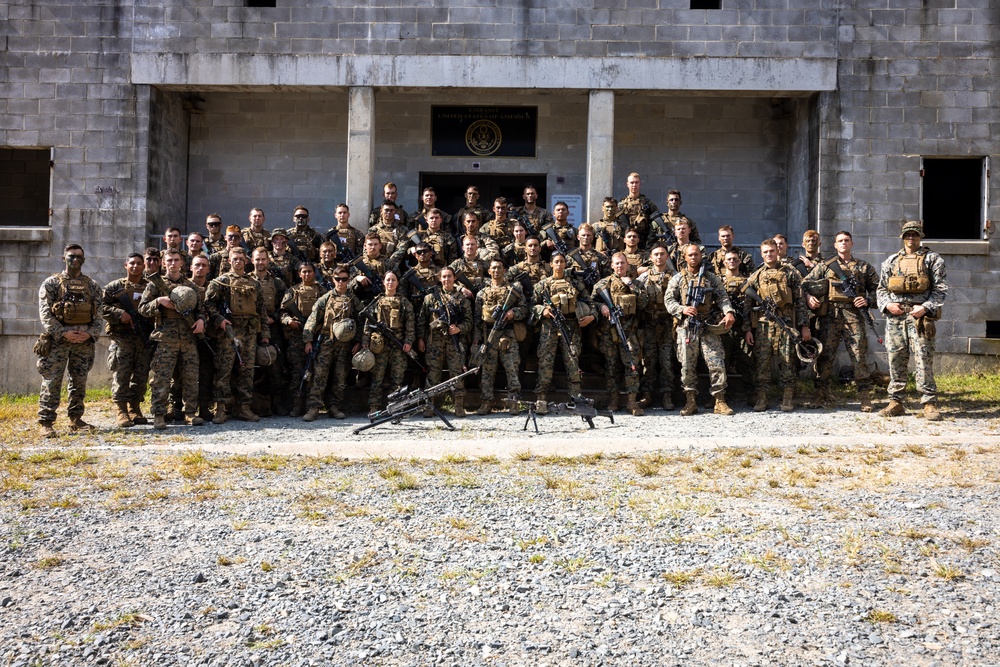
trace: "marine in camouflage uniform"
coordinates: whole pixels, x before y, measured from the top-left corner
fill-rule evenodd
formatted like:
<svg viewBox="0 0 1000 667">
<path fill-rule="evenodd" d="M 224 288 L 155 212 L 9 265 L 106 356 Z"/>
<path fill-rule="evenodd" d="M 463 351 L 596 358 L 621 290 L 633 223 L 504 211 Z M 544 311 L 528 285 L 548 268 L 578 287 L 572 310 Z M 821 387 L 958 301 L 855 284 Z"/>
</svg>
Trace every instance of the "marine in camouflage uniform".
<svg viewBox="0 0 1000 667">
<path fill-rule="evenodd" d="M 289 377 L 289 393 L 293 394 L 291 415 L 295 417 L 302 416 L 305 411 L 303 403 L 303 394 L 299 389 L 306 361 L 305 342 L 304 331 L 316 303 L 327 290 L 316 282 L 313 266 L 307 263 L 300 266 L 300 283 L 285 292 L 279 310 L 279 318 L 283 328 Z M 331 281 L 342 271 L 343 267 L 339 266 L 330 271 Z M 321 394 L 325 389 L 325 384 L 320 390 Z"/>
<path fill-rule="evenodd" d="M 746 308 L 746 297 L 742 289 L 749 275 L 743 273 L 740 256 L 732 251 L 724 261 L 722 272 L 717 274 L 722 280 L 736 316 L 735 326 L 719 336 L 724 349 L 727 368 L 734 368 L 741 378 L 748 406 L 754 406 L 757 392 L 756 385 L 756 367 L 751 348 L 746 341 L 746 335 L 751 329 L 749 313 Z"/>
<path fill-rule="evenodd" d="M 505 246 L 502 250 L 501 256 L 502 260 L 506 266 L 511 266 L 525 260 L 527 256 L 526 251 L 526 246 L 527 230 L 522 222 L 516 220 L 512 228 L 513 241 Z"/>
<path fill-rule="evenodd" d="M 298 272 L 300 261 L 288 248 L 288 232 L 281 228 L 277 228 L 271 232 L 271 241 L 272 247 L 269 253 L 269 265 L 286 286 L 291 286 L 298 282 Z"/>
<path fill-rule="evenodd" d="M 593 226 L 588 223 L 583 223 L 578 230 L 578 247 L 571 251 L 567 258 L 570 270 L 584 281 L 588 294 L 598 280 L 609 275 L 611 271 L 610 264 L 610 258 L 604 253 L 596 249 L 594 245 L 595 232 Z"/>
<path fill-rule="evenodd" d="M 462 242 L 463 248 L 463 256 L 451 262 L 450 266 L 455 273 L 459 289 L 467 299 L 474 300 L 476 292 L 489 282 L 489 269 L 491 262 L 480 259 L 478 253 L 478 243 L 474 237 L 465 237 Z"/>
<path fill-rule="evenodd" d="M 439 209 L 433 208 L 425 213 L 426 229 L 421 235 L 424 243 L 430 246 L 433 251 L 433 263 L 440 268 L 449 264 L 457 258 L 459 254 L 458 243 L 452 234 L 444 229 L 443 212 Z"/>
<path fill-rule="evenodd" d="M 319 257 L 319 248 L 325 239 L 309 225 L 310 218 L 308 209 L 303 206 L 297 206 L 293 212 L 293 222 L 294 226 L 287 231 L 287 236 L 295 245 L 308 261 L 315 263 Z M 273 243 L 273 231 L 272 233 L 272 245 Z"/>
<path fill-rule="evenodd" d="M 470 185 L 466 189 L 465 193 L 466 205 L 459 209 L 453 216 L 453 233 L 457 236 L 465 235 L 464 223 L 466 214 L 473 213 L 479 221 L 485 220 L 489 212 L 479 203 L 479 197 L 480 195 L 478 187 L 474 185 Z"/>
<path fill-rule="evenodd" d="M 683 219 L 674 224 L 674 229 L 676 237 L 676 242 L 669 245 L 668 248 L 669 262 L 679 269 L 687 262 L 684 254 L 686 247 L 689 243 L 697 244 L 704 258 L 706 251 L 705 247 L 692 240 L 690 234 L 691 229 L 687 219 Z M 710 263 L 706 265 L 706 270 L 714 272 L 714 268 Z"/>
<path fill-rule="evenodd" d="M 542 279 L 535 287 L 533 296 L 534 318 L 541 323 L 537 352 L 538 358 L 538 372 L 536 390 L 536 411 L 542 415 L 548 412 L 547 393 L 551 391 L 557 353 L 561 351 L 568 382 L 567 390 L 571 399 L 580 396 L 582 392 L 582 375 L 579 365 L 582 342 L 581 327 L 590 324 L 595 318 L 589 294 L 583 282 L 570 276 L 567 272 L 567 257 L 555 252 L 552 257 L 553 275 Z M 564 338 L 555 320 L 557 311 L 562 314 L 568 339 Z"/>
<path fill-rule="evenodd" d="M 350 212 L 349 208 L 346 204 L 342 203 L 336 207 L 335 216 L 337 224 L 333 229 L 328 230 L 326 238 L 332 238 L 331 232 L 335 232 L 336 236 L 339 237 L 341 245 L 348 250 L 355 257 L 362 253 L 365 240 L 366 234 L 355 228 L 350 223 Z M 344 257 L 341 261 L 347 261 Z"/>
<path fill-rule="evenodd" d="M 507 200 L 502 197 L 495 199 L 493 210 L 494 214 L 492 219 L 482 228 L 482 232 L 491 239 L 498 249 L 513 241 L 512 228 L 514 222 L 509 216 L 509 210 Z"/>
<path fill-rule="evenodd" d="M 622 220 L 622 214 L 618 209 L 618 201 L 612 197 L 605 197 L 602 205 L 603 215 L 602 219 L 592 225 L 596 238 L 596 249 L 604 253 L 611 253 L 625 250 L 624 237 L 629 227 Z"/>
<path fill-rule="evenodd" d="M 224 335 L 206 323 L 203 336 L 198 338 L 197 348 L 199 361 L 198 404 L 198 416 L 203 420 L 210 420 L 213 416 L 211 411 L 214 388 L 214 349 L 208 339 L 216 340 Z M 198 290 L 203 303 L 205 298 L 209 281 L 210 266 L 207 261 L 203 264 L 196 260 L 192 260 L 191 280 Z M 174 400 L 173 387 L 171 393 L 171 400 Z"/>
<path fill-rule="evenodd" d="M 560 201 L 556 203 L 553 209 L 554 222 L 542 228 L 540 234 L 545 236 L 543 251 L 547 257 L 558 249 L 558 246 L 562 246 L 562 251 L 567 254 L 578 247 L 577 230 L 568 221 L 569 208 L 565 202 Z"/>
<path fill-rule="evenodd" d="M 620 379 L 624 377 L 624 389 L 627 396 L 627 409 L 633 416 L 640 416 L 645 413 L 638 404 L 637 395 L 639 388 L 639 372 L 642 362 L 642 354 L 638 339 L 639 314 L 648 306 L 647 290 L 628 275 L 629 266 L 624 253 L 616 253 L 612 258 L 612 275 L 599 281 L 593 288 L 591 297 L 603 317 L 602 352 L 606 362 L 606 384 L 610 397 L 610 410 L 618 410 Z M 614 307 L 620 311 L 620 321 L 627 340 L 622 341 L 615 326 L 610 322 L 610 309 L 600 295 L 604 290 L 608 293 Z M 630 353 L 626 353 L 626 345 Z"/>
<path fill-rule="evenodd" d="M 724 259 L 727 253 L 736 252 L 739 258 L 739 270 L 745 276 L 749 276 L 756 268 L 754 260 L 750 253 L 734 245 L 734 230 L 730 225 L 725 225 L 718 230 L 720 247 L 709 256 L 710 267 L 716 274 L 721 276 L 725 271 Z"/>
<path fill-rule="evenodd" d="M 463 221 L 464 232 L 457 240 L 460 246 L 464 242 L 464 238 L 470 236 L 474 237 L 478 244 L 478 251 L 480 259 L 488 262 L 501 257 L 501 245 L 496 242 L 492 237 L 485 233 L 480 231 L 480 220 L 471 213 L 467 213 Z"/>
<path fill-rule="evenodd" d="M 209 277 L 212 278 L 228 273 L 231 269 L 230 256 L 230 251 L 242 247 L 243 236 L 239 227 L 234 225 L 227 227 L 225 236 L 227 247 L 221 252 L 210 255 L 210 270 Z"/>
<path fill-rule="evenodd" d="M 341 408 L 345 403 L 348 372 L 351 365 L 351 355 L 360 344 L 362 337 L 362 328 L 358 326 L 358 317 L 363 307 L 359 299 L 349 291 L 350 277 L 345 266 L 333 274 L 335 289 L 320 296 L 314 305 L 302 333 L 305 356 L 311 354 L 314 345 L 321 345 L 314 359 L 312 382 L 309 390 L 304 421 L 314 421 L 325 405 L 324 394 L 331 370 L 333 374 L 332 402 L 327 409 L 331 418 L 342 419 L 346 416 Z M 338 327 L 338 323 L 353 323 L 353 328 L 342 324 Z"/>
<path fill-rule="evenodd" d="M 659 392 L 663 409 L 669 411 L 674 409 L 672 397 L 674 378 L 674 357 L 673 320 L 665 305 L 664 295 L 669 281 L 673 274 L 667 267 L 667 248 L 661 243 L 656 243 L 650 251 L 652 267 L 636 281 L 647 291 L 648 307 L 641 311 L 639 341 L 642 349 L 643 365 L 641 383 L 642 396 L 640 404 L 643 408 L 652 404 L 654 394 Z"/>
<path fill-rule="evenodd" d="M 618 209 L 628 218 L 628 227 L 637 231 L 639 238 L 639 248 L 644 248 L 651 231 L 651 219 L 659 212 L 655 204 L 647 197 L 640 192 L 641 182 L 640 176 L 633 172 L 627 179 L 629 194 L 618 201 Z"/>
<path fill-rule="evenodd" d="M 455 287 L 454 271 L 446 266 L 440 273 L 441 287 L 435 289 L 424 298 L 417 320 L 418 350 L 425 352 L 428 371 L 426 388 L 441 383 L 443 367 L 447 364 L 451 377 L 456 377 L 465 371 L 465 340 L 472 330 L 473 322 L 470 302 Z M 453 392 L 456 418 L 466 416 L 464 405 L 464 380 L 460 380 Z M 429 410 L 425 412 L 425 416 L 433 416 L 433 411 Z"/>
<path fill-rule="evenodd" d="M 869 413 L 872 409 L 871 396 L 872 380 L 867 360 L 868 346 L 866 321 L 862 312 L 875 303 L 879 276 L 870 264 L 852 256 L 853 241 L 850 232 L 842 231 L 835 234 L 836 257 L 816 265 L 803 281 L 803 285 L 820 286 L 823 293 L 823 302 L 807 290 L 805 297 L 810 309 L 821 312 L 818 329 L 823 347 L 816 362 L 816 402 L 821 405 L 832 402 L 831 386 L 833 377 L 833 364 L 842 339 L 846 347 L 854 369 L 854 377 L 858 388 L 861 411 Z M 843 292 L 843 278 L 853 278 L 858 297 L 849 299 Z"/>
<path fill-rule="evenodd" d="M 270 251 L 271 247 L 270 242 L 270 232 L 264 228 L 265 215 L 261 208 L 252 208 L 248 218 L 250 224 L 241 231 L 245 242 L 250 251 L 257 247 L 263 246 Z"/>
<path fill-rule="evenodd" d="M 819 233 L 814 230 L 807 230 L 803 235 L 802 243 L 804 252 L 798 255 L 792 262 L 793 267 L 804 277 L 819 263 L 825 260 L 824 255 L 820 252 L 821 238 Z"/>
<path fill-rule="evenodd" d="M 211 255 L 223 251 L 226 247 L 226 240 L 222 232 L 222 218 L 217 214 L 213 213 L 206 216 L 206 228 L 208 235 L 204 237 L 204 244 L 207 255 Z"/>
<path fill-rule="evenodd" d="M 367 303 L 382 291 L 382 284 L 385 273 L 395 268 L 387 266 L 384 260 L 380 259 L 381 251 L 381 242 L 377 234 L 370 234 L 365 238 L 362 251 L 364 256 L 351 264 L 352 291 L 363 301 Z"/>
<path fill-rule="evenodd" d="M 412 226 L 409 215 L 405 210 L 397 201 L 398 190 L 396 185 L 391 182 L 387 182 L 383 187 L 383 202 L 380 206 L 373 208 L 368 217 L 368 231 L 372 231 L 384 218 L 384 203 L 387 201 L 392 203 L 393 209 L 391 226 L 401 226 L 410 230 Z"/>
<path fill-rule="evenodd" d="M 772 357 L 778 357 L 778 382 L 783 391 L 781 410 L 787 412 L 794 410 L 794 397 L 797 365 L 793 339 L 774 322 L 765 317 L 762 312 L 756 312 L 751 321 L 754 330 L 746 334 L 748 344 L 753 345 L 753 353 L 756 363 L 757 398 L 753 410 L 760 412 L 768 409 L 768 392 L 771 382 Z M 777 244 L 769 239 L 760 244 L 764 264 L 748 278 L 747 285 L 753 288 L 762 299 L 773 299 L 778 315 L 784 318 L 793 329 L 798 327 L 804 342 L 812 339 L 808 324 L 808 311 L 801 287 L 802 280 L 798 273 L 788 263 L 780 261 L 777 254 Z"/>
<path fill-rule="evenodd" d="M 688 222 L 690 229 L 690 242 L 701 244 L 702 242 L 698 228 L 694 221 L 679 210 L 682 203 L 681 193 L 676 190 L 669 190 L 666 199 L 667 210 L 664 214 L 663 218 L 669 225 L 675 228 L 677 223 L 682 219 Z"/>
<path fill-rule="evenodd" d="M 398 247 L 407 243 L 406 239 L 409 229 L 405 222 L 401 221 L 398 216 L 399 209 L 393 201 L 385 200 L 381 208 L 381 216 L 377 223 L 370 226 L 368 231 L 378 234 L 383 246 L 383 258 L 391 256 Z"/>
<path fill-rule="evenodd" d="M 36 367 L 42 377 L 38 415 L 41 432 L 46 437 L 55 437 L 53 426 L 59 405 L 63 375 L 68 372 L 69 403 L 67 412 L 72 430 L 93 429 L 82 419 L 88 374 L 93 365 L 96 338 L 100 335 L 103 322 L 99 309 L 101 298 L 101 286 L 81 272 L 85 258 L 83 249 L 78 245 L 72 244 L 65 247 L 63 258 L 66 266 L 64 271 L 49 277 L 41 285 L 38 295 L 39 316 L 44 329 L 35 353 L 41 352 Z"/>
<path fill-rule="evenodd" d="M 628 275 L 634 279 L 641 273 L 648 269 L 649 257 L 647 253 L 641 249 L 639 232 L 634 229 L 630 229 L 626 231 L 625 240 L 625 248 L 622 252 L 628 264 Z"/>
<path fill-rule="evenodd" d="M 267 330 L 262 326 L 267 320 L 263 293 L 257 280 L 243 271 L 248 259 L 243 249 L 230 250 L 231 271 L 211 281 L 206 292 L 205 310 L 213 325 L 221 328 L 228 339 L 231 327 L 233 338 L 220 341 L 215 358 L 215 391 L 216 413 L 212 423 L 221 424 L 226 421 L 226 403 L 232 396 L 231 384 L 236 356 L 234 345 L 238 340 L 242 364 L 236 372 L 235 417 L 252 422 L 259 421 L 259 416 L 253 413 L 250 406 L 253 399 L 253 384 L 258 334 L 263 344 L 269 343 Z"/>
<path fill-rule="evenodd" d="M 421 197 L 422 209 L 411 218 L 410 224 L 411 228 L 419 230 L 426 230 L 429 226 L 427 219 L 428 214 L 433 210 L 438 210 L 441 216 L 443 229 L 452 229 L 452 216 L 442 210 L 437 208 L 437 195 L 434 187 L 425 187 L 422 192 Z"/>
<path fill-rule="evenodd" d="M 265 249 L 257 248 L 252 253 L 253 275 L 257 280 L 262 291 L 267 319 L 261 322 L 262 333 L 267 333 L 265 337 L 279 348 L 277 357 L 273 363 L 256 371 L 257 378 L 255 383 L 263 394 L 270 398 L 266 402 L 261 416 L 266 417 L 274 413 L 284 417 L 288 412 L 284 404 L 285 390 L 285 360 L 282 353 L 285 347 L 278 309 L 288 288 L 287 283 L 280 277 L 280 272 L 270 265 L 270 255 Z"/>
<path fill-rule="evenodd" d="M 167 412 L 171 383 L 178 368 L 185 423 L 199 425 L 205 422 L 197 415 L 199 386 L 199 357 L 195 336 L 203 333 L 205 325 L 204 300 L 201 292 L 193 282 L 181 273 L 182 260 L 178 254 L 169 253 L 165 256 L 166 275 L 152 277 L 144 290 L 139 308 L 140 314 L 155 321 L 155 328 L 150 338 L 157 344 L 151 363 L 151 411 L 154 417 L 154 428 L 166 429 L 165 416 Z M 171 292 L 182 286 L 194 290 L 198 295 L 196 305 L 187 312 L 178 312 L 170 298 Z"/>
<path fill-rule="evenodd" d="M 368 318 L 385 324 L 403 344 L 403 350 L 383 338 L 381 334 L 372 331 L 365 327 L 361 344 L 375 355 L 375 364 L 371 371 L 371 381 L 369 393 L 369 413 L 382 409 L 386 393 L 384 389 L 386 372 L 388 372 L 390 385 L 388 393 L 393 393 L 401 388 L 408 363 L 408 353 L 412 348 L 415 338 L 416 320 L 412 304 L 404 297 L 397 293 L 399 283 L 396 275 L 392 272 L 387 272 L 383 279 L 383 291 L 366 310 L 370 314 Z"/>
<path fill-rule="evenodd" d="M 715 398 L 714 414 L 727 415 L 735 414 L 725 401 L 727 378 L 724 349 L 718 333 L 712 331 L 706 323 L 717 318 L 719 313 L 724 314 L 719 327 L 729 330 L 735 322 L 735 313 L 721 279 L 710 271 L 701 271 L 703 257 L 700 246 L 692 243 L 685 247 L 683 268 L 669 280 L 664 298 L 667 310 L 679 323 L 676 333 L 677 356 L 681 364 L 681 380 L 687 401 L 679 413 L 684 417 L 697 413 L 697 365 L 699 354 L 704 358 L 710 377 L 710 392 Z M 704 296 L 700 303 L 691 302 L 692 286 L 703 289 Z"/>
<path fill-rule="evenodd" d="M 536 231 L 553 223 L 553 216 L 545 209 L 537 205 L 538 194 L 536 188 L 529 184 L 524 188 L 522 196 L 524 201 L 524 205 L 517 209 L 516 214 L 517 218 L 524 218 L 528 220 Z"/>
<path fill-rule="evenodd" d="M 143 276 L 143 256 L 134 252 L 125 261 L 126 277 L 111 281 L 103 290 L 101 310 L 111 342 L 109 347 L 108 366 L 112 373 L 112 399 L 118 409 L 117 424 L 122 427 L 148 423 L 140 408 L 147 389 L 152 354 L 149 339 L 152 329 L 152 323 L 139 315 L 137 309 L 148 281 Z M 127 309 L 123 302 L 131 303 Z"/>
<path fill-rule="evenodd" d="M 513 327 L 514 321 L 522 321 L 528 316 L 530 308 L 519 284 L 508 285 L 504 277 L 504 265 L 500 260 L 494 260 L 489 267 L 490 282 L 474 296 L 475 333 L 473 339 L 474 347 L 481 342 L 488 348 L 481 362 L 481 404 L 477 412 L 481 415 L 489 414 L 493 404 L 495 379 L 498 363 L 502 363 L 507 379 L 508 400 L 512 415 L 519 411 L 518 403 L 521 387 L 519 377 L 520 353 Z M 502 313 L 500 328 L 493 334 L 498 307 Z"/>
<path fill-rule="evenodd" d="M 923 226 L 919 221 L 907 221 L 902 228 L 903 249 L 884 261 L 881 268 L 877 290 L 877 306 L 886 316 L 886 332 L 885 336 L 890 368 L 889 403 L 879 414 L 890 417 L 905 414 L 904 395 L 908 374 L 908 365 L 911 354 L 915 365 L 917 389 L 920 393 L 925 418 L 932 421 L 941 420 L 941 415 L 937 407 L 937 390 L 933 372 L 933 356 L 935 347 L 936 321 L 940 318 L 948 287 L 945 264 L 939 254 L 921 245 Z"/>
</svg>

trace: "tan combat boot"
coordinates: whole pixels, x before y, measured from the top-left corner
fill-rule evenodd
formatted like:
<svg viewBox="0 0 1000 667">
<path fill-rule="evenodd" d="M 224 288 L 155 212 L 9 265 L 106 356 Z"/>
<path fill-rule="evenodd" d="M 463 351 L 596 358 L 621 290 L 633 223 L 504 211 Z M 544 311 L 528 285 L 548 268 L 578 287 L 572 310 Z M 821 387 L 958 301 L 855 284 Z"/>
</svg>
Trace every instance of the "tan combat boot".
<svg viewBox="0 0 1000 667">
<path fill-rule="evenodd" d="M 543 415 L 548 414 L 548 406 L 547 397 L 546 393 L 543 392 L 536 395 L 535 412 Z"/>
<path fill-rule="evenodd" d="M 346 415 L 338 406 L 334 404 L 329 407 L 327 411 L 330 418 L 339 419 L 345 419 Z"/>
<path fill-rule="evenodd" d="M 696 397 L 698 392 L 690 391 L 685 392 L 686 397 L 686 401 L 680 412 L 681 416 L 690 416 L 696 414 L 698 410 Z"/>
<path fill-rule="evenodd" d="M 305 422 L 311 422 L 315 421 L 318 417 L 319 413 L 319 407 L 312 407 L 303 415 L 302 420 Z"/>
<path fill-rule="evenodd" d="M 492 400 L 484 398 L 476 411 L 477 415 L 483 416 L 491 414 L 491 406 Z"/>
<path fill-rule="evenodd" d="M 638 402 L 641 408 L 645 408 L 652 404 L 652 399 L 651 392 L 647 391 L 643 391 L 641 395 Z"/>
<path fill-rule="evenodd" d="M 662 399 L 662 408 L 666 411 L 671 411 L 675 409 L 670 392 L 664 392 Z"/>
<path fill-rule="evenodd" d="M 123 401 L 119 401 L 115 403 L 118 410 L 116 420 L 117 426 L 121 428 L 128 428 L 133 426 L 133 422 L 129 415 L 127 402 Z"/>
<path fill-rule="evenodd" d="M 640 407 L 635 393 L 631 393 L 627 395 L 627 411 L 633 416 L 644 416 L 644 410 Z"/>
<path fill-rule="evenodd" d="M 456 395 L 455 400 L 454 413 L 455 417 L 459 418 L 463 418 L 467 416 L 467 413 L 464 407 L 464 397 L 457 397 Z"/>
<path fill-rule="evenodd" d="M 620 408 L 620 396 L 618 392 L 612 392 L 610 400 L 608 406 L 608 410 L 613 412 L 617 412 Z"/>
<path fill-rule="evenodd" d="M 726 403 L 725 394 L 723 393 L 716 394 L 716 400 L 714 408 L 714 414 L 727 416 L 731 416 L 735 414 L 733 409 Z"/>
<path fill-rule="evenodd" d="M 521 410 L 520 401 L 520 397 L 518 393 L 514 392 L 509 392 L 507 398 L 509 409 L 509 415 L 516 415 L 520 414 Z"/>
<path fill-rule="evenodd" d="M 91 432 L 96 431 L 96 427 L 84 421 L 81 416 L 70 417 L 70 429 L 73 431 L 81 431 L 85 430 Z"/>
<path fill-rule="evenodd" d="M 782 402 L 780 408 L 781 412 L 790 412 L 794 411 L 794 388 L 786 388 L 783 392 Z"/>
<path fill-rule="evenodd" d="M 165 414 L 154 414 L 153 428 L 157 430 L 165 430 L 167 427 L 166 421 Z"/>
<path fill-rule="evenodd" d="M 928 421 L 941 421 L 942 416 L 935 403 L 929 402 L 923 405 L 923 410 L 924 418 Z"/>
<path fill-rule="evenodd" d="M 185 423 L 194 426 L 199 426 L 204 425 L 205 422 L 204 419 L 199 416 L 195 413 L 185 414 Z"/>
<path fill-rule="evenodd" d="M 868 413 L 872 412 L 873 408 L 870 391 L 866 390 L 859 391 L 860 411 L 864 413 Z"/>
<path fill-rule="evenodd" d="M 148 419 L 142 413 L 140 405 L 141 401 L 130 401 L 128 405 L 131 420 L 134 425 L 144 425 L 148 423 Z"/>
<path fill-rule="evenodd" d="M 888 405 L 879 412 L 880 416 L 892 418 L 891 417 L 901 416 L 906 414 L 906 409 L 902 402 L 895 399 L 891 399 Z"/>
<path fill-rule="evenodd" d="M 305 411 L 303 406 L 303 402 L 301 397 L 297 396 L 293 399 L 293 405 L 290 414 L 293 417 L 299 417 L 303 415 Z"/>
<path fill-rule="evenodd" d="M 212 424 L 220 425 L 226 423 L 227 419 L 226 406 L 224 401 L 220 401 L 216 403 L 215 415 L 212 420 Z"/>
<path fill-rule="evenodd" d="M 246 404 L 243 404 L 238 406 L 235 416 L 239 419 L 250 422 L 260 422 L 260 417 L 251 410 L 250 406 Z"/>
<path fill-rule="evenodd" d="M 49 439 L 57 437 L 57 433 L 53 426 L 53 422 L 49 421 L 40 421 L 39 424 L 39 431 L 41 436 L 45 438 Z"/>
<path fill-rule="evenodd" d="M 763 389 L 759 389 L 757 394 L 756 401 L 753 406 L 753 411 L 758 412 L 762 412 L 768 410 L 768 401 L 767 390 Z"/>
</svg>

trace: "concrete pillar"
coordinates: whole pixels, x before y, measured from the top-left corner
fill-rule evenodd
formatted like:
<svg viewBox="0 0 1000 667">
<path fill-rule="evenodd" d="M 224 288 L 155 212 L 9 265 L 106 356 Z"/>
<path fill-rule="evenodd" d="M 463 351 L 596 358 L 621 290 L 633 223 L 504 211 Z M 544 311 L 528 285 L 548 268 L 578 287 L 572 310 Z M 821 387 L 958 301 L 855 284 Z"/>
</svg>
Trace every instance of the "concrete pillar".
<svg viewBox="0 0 1000 667">
<path fill-rule="evenodd" d="M 613 194 L 614 120 L 614 112 L 615 96 L 613 91 L 593 90 L 589 94 L 587 150 L 587 188 L 586 203 L 587 221 L 596 221 L 601 219 L 603 198 Z"/>
<path fill-rule="evenodd" d="M 349 130 L 347 152 L 347 185 L 346 200 L 352 213 L 351 220 L 352 225 L 363 230 L 367 227 L 367 217 L 372 205 L 373 182 L 375 165 L 375 106 L 374 89 L 370 87 L 350 87 L 349 92 Z"/>
</svg>

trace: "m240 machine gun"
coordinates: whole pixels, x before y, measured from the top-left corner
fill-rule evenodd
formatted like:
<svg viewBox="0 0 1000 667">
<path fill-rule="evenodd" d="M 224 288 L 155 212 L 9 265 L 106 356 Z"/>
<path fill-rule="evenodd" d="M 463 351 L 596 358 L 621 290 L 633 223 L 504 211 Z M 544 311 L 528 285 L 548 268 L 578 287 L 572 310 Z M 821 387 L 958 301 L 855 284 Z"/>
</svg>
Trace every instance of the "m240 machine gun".
<svg viewBox="0 0 1000 667">
<path fill-rule="evenodd" d="M 593 417 L 600 416 L 608 417 L 611 423 L 614 424 L 614 413 L 609 410 L 600 410 L 595 408 L 593 399 L 578 396 L 565 403 L 548 404 L 548 414 L 575 414 L 580 416 L 590 429 L 596 428 Z M 518 402 L 520 407 L 527 410 L 528 415 L 525 422 L 523 430 L 527 430 L 528 424 L 533 422 L 535 432 L 539 433 L 535 403 Z"/>
<path fill-rule="evenodd" d="M 449 430 L 455 430 L 453 426 L 434 404 L 435 397 L 446 393 L 456 388 L 461 380 L 467 376 L 478 372 L 480 367 L 474 367 L 458 375 L 426 389 L 420 389 L 408 390 L 408 387 L 403 387 L 388 396 L 388 404 L 385 409 L 373 412 L 368 415 L 370 423 L 353 430 L 353 434 L 357 434 L 363 431 L 388 422 L 399 424 L 407 417 L 422 412 L 429 407 Z"/>
</svg>

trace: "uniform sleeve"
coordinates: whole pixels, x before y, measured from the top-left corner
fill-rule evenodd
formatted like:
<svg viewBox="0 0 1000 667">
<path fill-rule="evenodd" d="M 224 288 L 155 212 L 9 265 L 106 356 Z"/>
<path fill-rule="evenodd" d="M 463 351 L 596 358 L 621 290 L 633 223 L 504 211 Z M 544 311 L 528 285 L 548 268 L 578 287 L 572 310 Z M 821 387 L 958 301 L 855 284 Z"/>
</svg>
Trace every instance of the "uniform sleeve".
<svg viewBox="0 0 1000 667">
<path fill-rule="evenodd" d="M 524 294 L 520 286 L 514 285 L 513 289 L 517 296 L 516 304 L 510 309 L 513 314 L 513 319 L 516 321 L 522 321 L 527 318 L 531 310 L 531 305 L 528 299 Z"/>
<path fill-rule="evenodd" d="M 414 345 L 416 326 L 415 319 L 416 319 L 413 307 L 411 303 L 405 299 L 400 299 L 401 307 L 404 313 L 404 336 L 403 340 L 404 344 Z"/>
<path fill-rule="evenodd" d="M 278 313 L 280 322 L 284 325 L 288 325 L 296 319 L 289 313 L 288 305 L 294 298 L 294 288 L 285 292 L 285 294 L 281 302 Z"/>
<path fill-rule="evenodd" d="M 103 333 L 104 323 L 104 319 L 100 307 L 102 295 L 102 290 L 99 284 L 92 279 L 88 279 L 89 283 L 89 289 L 94 307 L 94 316 L 91 322 L 87 326 L 85 331 L 95 340 Z"/>
<path fill-rule="evenodd" d="M 893 295 L 889 292 L 887 287 L 889 278 L 896 255 L 893 255 L 886 259 L 881 265 L 878 283 L 876 290 L 877 302 L 877 307 L 880 312 L 887 313 L 886 308 L 888 304 L 894 302 Z"/>
<path fill-rule="evenodd" d="M 789 266 L 788 275 L 789 285 L 792 292 L 793 303 L 796 320 L 796 326 L 800 327 L 808 324 L 809 320 L 809 310 L 802 289 L 802 279 L 799 273 Z"/>
<path fill-rule="evenodd" d="M 705 273 L 705 277 L 710 281 L 716 304 L 722 311 L 725 315 L 731 313 L 735 316 L 736 312 L 732 305 L 727 291 L 721 278 L 714 274 Z"/>
<path fill-rule="evenodd" d="M 925 258 L 925 263 L 932 278 L 932 285 L 928 299 L 922 304 L 925 308 L 936 316 L 940 316 L 940 310 L 945 300 L 948 288 L 947 284 L 946 267 L 943 259 L 937 252 L 928 252 Z"/>
<path fill-rule="evenodd" d="M 215 327 L 220 328 L 222 323 L 225 319 L 221 313 L 219 305 L 219 301 L 227 297 L 227 284 L 224 277 L 212 280 L 206 288 L 205 309 L 206 316 Z"/>
<path fill-rule="evenodd" d="M 126 312 L 115 295 L 120 291 L 121 279 L 108 283 L 103 289 L 100 304 L 100 310 L 105 320 L 111 323 L 120 323 L 123 315 Z"/>
<path fill-rule="evenodd" d="M 61 339 L 67 328 L 53 316 L 51 308 L 58 296 L 58 286 L 54 278 L 49 278 L 44 281 L 39 289 L 39 316 L 44 328 L 45 332 L 51 335 L 54 340 Z"/>
<path fill-rule="evenodd" d="M 316 333 L 321 326 L 325 318 L 325 310 L 331 294 L 329 292 L 319 298 L 316 302 L 303 328 L 303 341 L 308 343 L 312 341 Z"/>
<path fill-rule="evenodd" d="M 150 319 L 155 319 L 159 314 L 159 307 L 155 300 L 161 295 L 159 289 L 155 283 L 149 282 L 146 286 L 142 295 L 138 309 L 139 314 Z"/>
<path fill-rule="evenodd" d="M 664 304 L 670 314 L 678 319 L 682 317 L 683 306 L 680 300 L 680 287 L 682 274 L 678 273 L 671 277 L 664 292 Z"/>
<path fill-rule="evenodd" d="M 472 314 L 472 308 L 469 300 L 462 295 L 459 299 L 459 307 L 462 314 L 461 321 L 458 326 L 463 336 L 471 333 L 473 325 Z"/>
<path fill-rule="evenodd" d="M 865 261 L 862 279 L 863 283 L 861 287 L 864 296 L 868 303 L 868 308 L 870 308 L 877 302 L 877 289 L 879 277 L 874 267 Z"/>
</svg>

